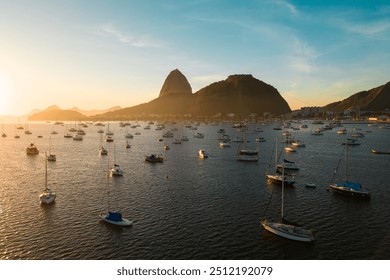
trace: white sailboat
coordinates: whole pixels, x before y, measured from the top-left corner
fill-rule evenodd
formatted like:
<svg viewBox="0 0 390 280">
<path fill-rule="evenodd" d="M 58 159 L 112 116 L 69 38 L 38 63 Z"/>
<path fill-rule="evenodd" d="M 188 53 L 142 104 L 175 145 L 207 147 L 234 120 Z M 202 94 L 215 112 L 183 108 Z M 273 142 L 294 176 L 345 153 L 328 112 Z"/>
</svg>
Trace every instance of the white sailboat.
<svg viewBox="0 0 390 280">
<path fill-rule="evenodd" d="M 292 225 L 284 222 L 284 182 L 282 179 L 282 191 L 281 212 L 281 216 L 282 222 L 271 222 L 265 219 L 260 222 L 264 229 L 279 236 L 289 239 L 297 241 L 305 242 L 309 242 L 314 241 L 314 238 L 311 230 L 306 229 L 300 226 Z M 284 177 L 284 167 L 282 174 Z"/>
<path fill-rule="evenodd" d="M 123 171 L 120 167 L 119 164 L 116 163 L 116 158 L 115 145 L 114 148 L 114 164 L 112 168 L 110 168 L 110 176 L 123 176 L 124 172 Z"/>
<path fill-rule="evenodd" d="M 101 156 L 108 155 L 108 151 L 105 147 L 104 149 L 103 143 L 102 134 L 100 134 L 99 152 L 100 157 Z"/>
<path fill-rule="evenodd" d="M 49 204 L 53 202 L 55 202 L 54 201 L 56 197 L 56 193 L 52 192 L 48 187 L 47 178 L 47 160 L 45 160 L 45 188 L 43 192 L 39 196 L 41 203 Z M 45 151 L 45 158 L 47 156 Z"/>
<path fill-rule="evenodd" d="M 50 145 L 49 152 L 49 156 L 47 156 L 47 160 L 50 161 L 56 161 L 56 155 L 51 153 L 51 136 L 50 139 Z"/>
<path fill-rule="evenodd" d="M 267 173 L 266 176 L 268 180 L 274 183 L 281 184 L 285 184 L 288 186 L 293 186 L 295 182 L 293 179 L 285 175 L 283 171 L 283 174 L 278 174 L 277 172 L 278 166 L 277 161 L 278 163 L 277 141 L 277 137 L 276 136 L 275 143 L 275 173 Z M 285 169 L 284 164 L 283 162 L 283 170 Z"/>
<path fill-rule="evenodd" d="M 106 213 L 102 213 L 99 215 L 102 220 L 110 224 L 116 225 L 119 226 L 131 226 L 133 223 L 133 221 L 127 219 L 122 216 L 121 212 L 117 211 L 111 211 L 110 208 L 110 195 L 109 182 L 110 172 L 108 172 L 107 177 L 107 211 Z"/>
<path fill-rule="evenodd" d="M 248 129 L 244 128 L 243 145 L 242 149 L 240 144 L 237 151 L 237 160 L 242 161 L 258 161 L 258 157 L 259 149 L 249 149 L 246 147 L 247 139 L 246 134 Z"/>
</svg>

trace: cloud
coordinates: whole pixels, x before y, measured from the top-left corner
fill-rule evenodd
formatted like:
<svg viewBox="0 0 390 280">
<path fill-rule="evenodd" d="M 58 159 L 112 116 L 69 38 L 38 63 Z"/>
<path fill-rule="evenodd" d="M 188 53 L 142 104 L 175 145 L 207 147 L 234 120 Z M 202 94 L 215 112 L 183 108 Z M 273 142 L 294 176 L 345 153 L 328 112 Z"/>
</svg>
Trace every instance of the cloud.
<svg viewBox="0 0 390 280">
<path fill-rule="evenodd" d="M 107 35 L 112 36 L 122 43 L 129 43 L 134 39 L 133 37 L 118 30 L 112 23 L 110 23 L 102 25 L 100 29 L 101 29 L 102 33 Z"/>
<path fill-rule="evenodd" d="M 296 6 L 295 6 L 287 1 L 283 0 L 273 0 L 272 2 L 278 5 L 279 6 L 280 6 L 287 9 L 288 11 L 294 15 L 296 15 L 298 14 L 298 10 L 297 10 Z"/>
<path fill-rule="evenodd" d="M 350 33 L 354 33 L 367 37 L 371 37 L 379 35 L 384 35 L 390 31 L 390 22 L 386 20 L 374 21 L 376 22 L 358 23 L 351 22 L 344 20 L 338 20 L 337 23 L 343 30 Z"/>
<path fill-rule="evenodd" d="M 160 42 L 156 42 L 156 41 L 152 39 L 147 35 L 137 36 L 137 37 L 125 32 L 124 32 L 113 23 L 107 23 L 99 26 L 98 32 L 95 32 L 95 34 L 106 37 L 111 37 L 115 39 L 121 43 L 127 44 L 131 46 L 140 48 L 144 47 L 159 48 L 163 48 L 164 44 Z"/>
</svg>

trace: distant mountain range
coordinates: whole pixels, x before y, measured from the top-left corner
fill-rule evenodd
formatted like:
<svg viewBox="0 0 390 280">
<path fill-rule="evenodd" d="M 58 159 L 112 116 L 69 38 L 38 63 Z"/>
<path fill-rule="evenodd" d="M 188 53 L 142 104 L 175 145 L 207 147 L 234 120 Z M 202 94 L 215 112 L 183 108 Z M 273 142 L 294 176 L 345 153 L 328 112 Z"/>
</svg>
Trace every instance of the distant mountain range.
<svg viewBox="0 0 390 280">
<path fill-rule="evenodd" d="M 73 121 L 84 120 L 93 115 L 97 115 L 105 113 L 122 109 L 119 105 L 105 110 L 82 110 L 76 107 L 69 109 L 62 109 L 56 105 L 52 105 L 44 110 L 38 110 L 36 109 L 31 112 L 28 119 L 34 121 L 50 120 L 61 121 Z"/>
<path fill-rule="evenodd" d="M 385 84 L 368 90 L 362 91 L 352 95 L 344 100 L 332 103 L 324 106 L 325 111 L 341 112 L 347 110 L 354 110 L 358 109 L 364 111 L 385 111 L 386 109 L 390 109 L 390 82 Z"/>
<path fill-rule="evenodd" d="M 93 117 L 99 119 L 104 119 L 119 120 L 126 116 L 165 115 L 190 115 L 195 117 L 204 116 L 226 115 L 230 114 L 246 116 L 250 114 L 254 114 L 262 116 L 265 113 L 270 113 L 276 116 L 291 112 L 291 110 L 288 104 L 275 88 L 255 78 L 251 75 L 231 75 L 225 80 L 211 84 L 193 94 L 191 87 L 186 77 L 177 69 L 169 73 L 165 80 L 158 97 L 150 102 Z"/>
<path fill-rule="evenodd" d="M 187 79 L 179 70 L 175 69 L 169 73 L 162 86 L 159 96 L 149 102 L 126 108 L 116 107 L 101 111 L 97 110 L 81 110 L 75 107 L 64 111 L 57 106 L 51 106 L 44 110 L 30 115 L 29 120 L 128 120 L 134 118 L 161 116 L 184 116 L 203 117 L 228 115 L 241 116 L 255 115 L 262 116 L 267 113 L 276 117 L 291 112 L 289 105 L 280 94 L 276 88 L 259 80 L 248 74 L 229 75 L 225 80 L 213 83 L 194 93 Z M 358 107 L 362 110 L 375 111 L 380 111 L 390 107 L 390 83 L 365 91 L 357 93 L 344 100 L 329 104 L 323 107 L 327 111 L 339 112 Z"/>
</svg>

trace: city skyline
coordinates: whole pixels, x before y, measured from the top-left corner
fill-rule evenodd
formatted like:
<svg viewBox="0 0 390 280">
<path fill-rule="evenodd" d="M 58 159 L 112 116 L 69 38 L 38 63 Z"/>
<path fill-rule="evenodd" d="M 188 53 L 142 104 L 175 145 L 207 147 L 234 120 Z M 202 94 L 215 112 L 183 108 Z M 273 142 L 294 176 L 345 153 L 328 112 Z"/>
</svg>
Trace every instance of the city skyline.
<svg viewBox="0 0 390 280">
<path fill-rule="evenodd" d="M 233 74 L 248 74 L 275 87 L 293 110 L 308 106 L 321 106 L 344 99 L 357 92 L 370 89 L 388 82 L 390 36 L 390 6 L 384 1 L 344 1 L 340 3 L 334 1 L 313 5 L 308 1 L 294 1 L 274 0 L 230 2 L 210 0 L 201 0 L 188 2 L 122 1 L 111 2 L 103 1 L 18 1 L 0 1 L 0 34 L 2 41 L 0 48 L 0 114 L 20 115 L 55 104 L 63 108 L 78 107 L 85 110 L 94 109 L 106 109 L 114 106 L 131 107 L 157 98 L 163 83 L 170 71 L 177 68 L 187 77 L 194 93 L 209 84 L 222 80 Z"/>
</svg>

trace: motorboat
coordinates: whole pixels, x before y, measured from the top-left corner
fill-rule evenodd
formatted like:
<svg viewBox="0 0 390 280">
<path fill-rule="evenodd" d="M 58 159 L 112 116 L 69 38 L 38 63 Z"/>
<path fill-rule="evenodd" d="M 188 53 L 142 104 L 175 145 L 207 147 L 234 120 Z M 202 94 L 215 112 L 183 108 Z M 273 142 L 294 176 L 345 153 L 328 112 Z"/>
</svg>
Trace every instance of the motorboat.
<svg viewBox="0 0 390 280">
<path fill-rule="evenodd" d="M 169 150 L 170 149 L 169 145 L 164 145 L 163 149 L 164 147 L 164 150 Z"/>
<path fill-rule="evenodd" d="M 110 176 L 123 176 L 124 172 L 123 172 L 118 164 L 113 164 L 115 165 L 111 168 L 110 169 Z"/>
<path fill-rule="evenodd" d="M 200 149 L 198 153 L 199 154 L 199 158 L 201 159 L 208 158 L 208 154 L 202 149 Z"/>
<path fill-rule="evenodd" d="M 292 142 L 292 145 L 295 147 L 305 147 L 306 145 L 303 141 L 299 140 L 296 140 Z"/>
<path fill-rule="evenodd" d="M 30 143 L 30 144 L 26 149 L 26 154 L 29 155 L 35 155 L 39 154 L 39 151 L 36 146 L 32 143 Z"/>
<path fill-rule="evenodd" d="M 236 137 L 232 140 L 232 142 L 239 143 L 243 143 L 244 141 L 245 140 L 241 137 L 238 136 Z"/>
<path fill-rule="evenodd" d="M 323 135 L 322 129 L 318 128 L 316 129 L 310 133 L 312 134 L 310 135 L 314 135 L 318 136 Z"/>
<path fill-rule="evenodd" d="M 173 132 L 169 131 L 165 131 L 167 132 L 163 133 L 162 137 L 167 138 L 173 138 L 174 135 Z"/>
<path fill-rule="evenodd" d="M 73 136 L 73 140 L 76 141 L 82 141 L 83 140 L 83 136 L 78 134 L 77 134 Z"/>
<path fill-rule="evenodd" d="M 114 139 L 111 135 L 107 135 L 105 141 L 108 142 L 113 142 L 114 140 Z"/>
<path fill-rule="evenodd" d="M 108 150 L 102 146 L 99 148 L 99 155 L 103 156 L 104 155 L 108 155 Z"/>
<path fill-rule="evenodd" d="M 344 145 L 353 146 L 360 145 L 360 143 L 358 139 L 348 138 L 346 138 L 348 139 L 341 144 Z"/>
<path fill-rule="evenodd" d="M 153 154 L 145 156 L 145 161 L 153 163 L 159 162 L 163 162 L 164 160 L 163 156 L 159 154 L 158 155 L 156 154 Z"/>
<path fill-rule="evenodd" d="M 221 142 L 220 141 L 219 146 L 224 148 L 225 147 L 231 147 L 231 143 L 229 142 Z"/>
<path fill-rule="evenodd" d="M 266 141 L 264 137 L 258 137 L 254 140 L 257 142 L 265 142 Z"/>
<path fill-rule="evenodd" d="M 242 161 L 258 161 L 258 155 L 259 151 L 258 149 L 254 150 L 248 149 L 239 149 L 237 153 L 237 160 Z"/>
<path fill-rule="evenodd" d="M 285 152 L 291 153 L 296 152 L 298 151 L 293 147 L 286 147 L 284 148 Z"/>
<path fill-rule="evenodd" d="M 337 130 L 336 133 L 339 134 L 346 134 L 347 133 L 347 129 L 345 128 L 341 128 Z"/>
<path fill-rule="evenodd" d="M 372 148 L 371 153 L 378 154 L 390 154 L 390 151 L 379 150 L 373 149 Z"/>
<path fill-rule="evenodd" d="M 47 160 L 50 161 L 56 161 L 56 155 L 54 154 L 49 154 L 49 156 L 47 156 Z"/>
<path fill-rule="evenodd" d="M 202 133 L 197 132 L 194 136 L 196 138 L 204 138 L 204 134 Z"/>
</svg>

